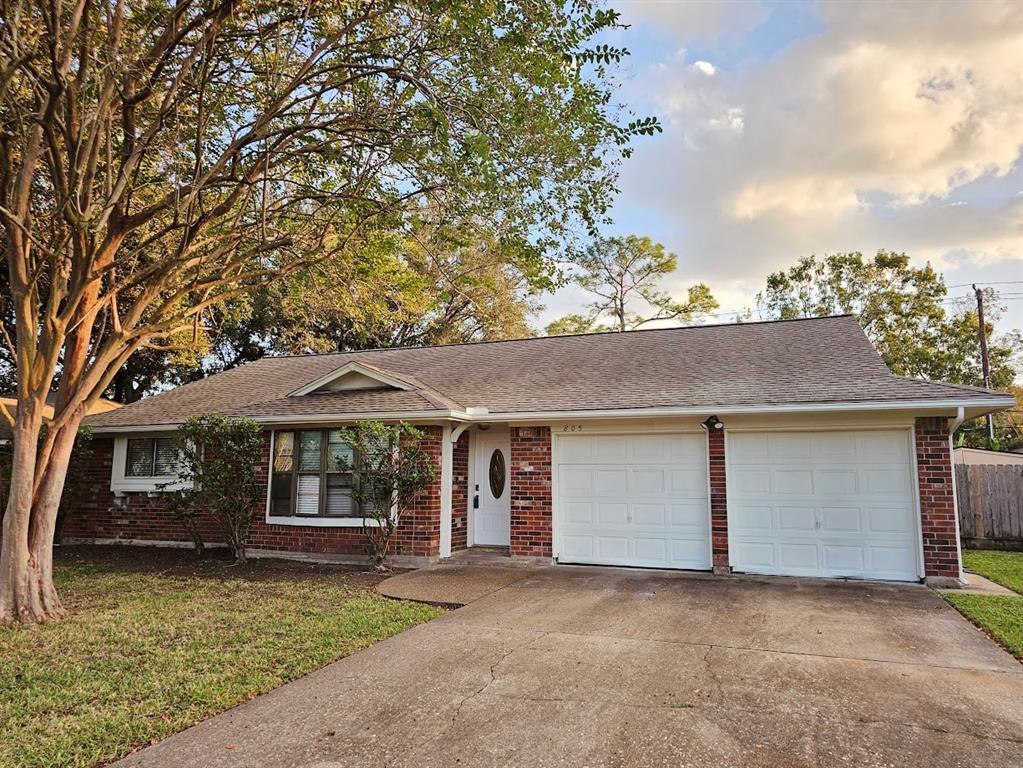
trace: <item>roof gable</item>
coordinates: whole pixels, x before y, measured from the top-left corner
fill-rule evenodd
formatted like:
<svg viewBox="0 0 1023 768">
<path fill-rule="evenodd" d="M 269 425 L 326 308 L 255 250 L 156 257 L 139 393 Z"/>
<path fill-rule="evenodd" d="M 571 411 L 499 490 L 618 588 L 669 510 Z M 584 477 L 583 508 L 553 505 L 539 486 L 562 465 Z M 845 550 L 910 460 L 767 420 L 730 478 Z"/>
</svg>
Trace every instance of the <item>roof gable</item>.
<svg viewBox="0 0 1023 768">
<path fill-rule="evenodd" d="M 289 393 L 290 397 L 299 397 L 314 393 L 337 392 L 373 389 L 413 390 L 419 388 L 405 378 L 380 368 L 357 361 L 349 361 L 341 366 Z"/>
</svg>

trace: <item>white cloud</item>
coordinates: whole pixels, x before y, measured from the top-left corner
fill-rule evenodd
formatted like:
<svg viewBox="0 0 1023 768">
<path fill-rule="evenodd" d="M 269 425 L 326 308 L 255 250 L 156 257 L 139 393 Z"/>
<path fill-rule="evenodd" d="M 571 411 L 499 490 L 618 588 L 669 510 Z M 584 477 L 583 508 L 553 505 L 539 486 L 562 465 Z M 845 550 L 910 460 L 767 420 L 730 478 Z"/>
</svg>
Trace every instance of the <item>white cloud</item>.
<svg viewBox="0 0 1023 768">
<path fill-rule="evenodd" d="M 708 61 L 698 60 L 691 65 L 690 69 L 695 72 L 702 74 L 708 77 L 712 77 L 716 72 L 716 67 Z"/>
<path fill-rule="evenodd" d="M 629 98 L 662 117 L 664 135 L 638 144 L 635 156 L 624 168 L 619 212 L 657 223 L 655 235 L 681 256 L 677 289 L 703 279 L 719 294 L 724 308 L 747 304 L 768 274 L 810 253 L 891 248 L 962 275 L 970 263 L 983 270 L 1000 263 L 1023 268 L 1023 198 L 1011 196 L 1023 180 L 1019 165 L 1023 133 L 1023 5 L 1012 1 L 979 3 L 822 3 L 817 10 L 825 29 L 751 65 L 716 67 L 713 78 L 685 59 L 672 61 L 630 84 Z M 713 27 L 709 14 L 689 32 L 683 23 L 669 50 L 690 46 L 692 38 L 730 34 L 727 28 Z M 1000 179 L 1002 203 L 971 200 L 967 185 Z M 643 11 L 647 20 L 664 25 L 672 13 L 690 13 L 656 5 Z"/>
</svg>

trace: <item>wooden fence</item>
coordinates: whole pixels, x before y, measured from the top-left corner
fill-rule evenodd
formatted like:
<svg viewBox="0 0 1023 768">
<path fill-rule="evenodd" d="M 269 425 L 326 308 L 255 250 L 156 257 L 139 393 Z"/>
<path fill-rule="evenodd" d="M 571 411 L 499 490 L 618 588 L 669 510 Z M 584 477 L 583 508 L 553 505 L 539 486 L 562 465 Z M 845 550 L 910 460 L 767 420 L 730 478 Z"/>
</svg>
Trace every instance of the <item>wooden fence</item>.
<svg viewBox="0 0 1023 768">
<path fill-rule="evenodd" d="M 956 465 L 957 496 L 961 539 L 964 547 L 1023 550 L 1023 465 Z"/>
</svg>

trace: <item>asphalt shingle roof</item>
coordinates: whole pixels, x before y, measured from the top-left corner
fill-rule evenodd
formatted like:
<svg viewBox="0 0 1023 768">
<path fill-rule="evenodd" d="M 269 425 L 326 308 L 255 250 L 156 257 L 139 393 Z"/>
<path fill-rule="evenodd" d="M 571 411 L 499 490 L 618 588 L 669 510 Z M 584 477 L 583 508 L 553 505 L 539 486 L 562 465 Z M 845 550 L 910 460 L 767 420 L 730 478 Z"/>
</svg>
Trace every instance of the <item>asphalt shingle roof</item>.
<svg viewBox="0 0 1023 768">
<path fill-rule="evenodd" d="M 492 413 L 911 400 L 986 400 L 996 393 L 981 389 L 899 377 L 891 374 L 856 322 L 850 315 L 802 320 L 736 324 L 555 337 L 433 347 L 386 349 L 334 354 L 266 358 L 89 419 L 94 428 L 174 424 L 194 415 L 212 412 L 256 418 L 380 412 L 396 413 L 444 410 L 448 400 L 454 408 L 485 407 Z M 423 385 L 422 390 L 358 390 L 289 397 L 290 393 L 355 360 Z"/>
</svg>

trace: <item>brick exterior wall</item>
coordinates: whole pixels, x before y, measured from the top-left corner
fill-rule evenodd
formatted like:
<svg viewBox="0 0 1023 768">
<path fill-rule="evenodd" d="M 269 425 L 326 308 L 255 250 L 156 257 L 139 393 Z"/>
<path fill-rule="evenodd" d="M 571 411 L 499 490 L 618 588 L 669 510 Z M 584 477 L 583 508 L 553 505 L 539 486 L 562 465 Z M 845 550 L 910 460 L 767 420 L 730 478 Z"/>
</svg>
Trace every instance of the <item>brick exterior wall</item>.
<svg viewBox="0 0 1023 768">
<path fill-rule="evenodd" d="M 465 430 L 453 447 L 452 525 L 452 553 L 467 549 L 468 502 L 469 498 L 469 431 Z"/>
<path fill-rule="evenodd" d="M 712 548 L 712 564 L 715 569 L 727 569 L 729 565 L 726 472 L 725 438 L 724 429 L 709 429 L 707 434 L 708 444 L 711 526 Z"/>
<path fill-rule="evenodd" d="M 83 475 L 84 488 L 75 491 L 80 501 L 71 504 L 61 527 L 61 537 L 165 542 L 170 541 L 191 541 L 187 532 L 163 507 L 159 496 L 145 493 L 126 493 L 117 498 L 110 489 L 114 438 L 96 437 L 89 463 Z M 365 539 L 362 527 L 332 527 L 279 525 L 266 523 L 264 513 L 266 501 L 265 495 L 260 502 L 260 511 L 252 525 L 249 541 L 251 549 L 315 554 L 360 556 L 365 554 Z M 405 513 L 391 546 L 391 554 L 432 557 L 439 555 L 440 527 L 440 469 L 441 427 L 425 427 L 424 447 L 437 468 L 437 481 L 422 493 Z M 222 541 L 212 520 L 202 520 L 201 525 L 206 544 L 215 544 Z M 260 472 L 265 489 L 269 464 L 269 434 L 267 432 Z"/>
<path fill-rule="evenodd" d="M 510 491 L 511 495 L 510 552 L 512 556 L 552 557 L 552 514 L 551 473 L 552 469 L 551 442 L 551 432 L 549 427 L 513 427 L 510 436 Z"/>
<path fill-rule="evenodd" d="M 947 419 L 939 417 L 916 418 L 915 427 L 915 438 L 925 573 L 929 577 L 959 577 L 959 557 L 956 526 L 956 503 L 954 485 L 954 473 Z"/>
</svg>

